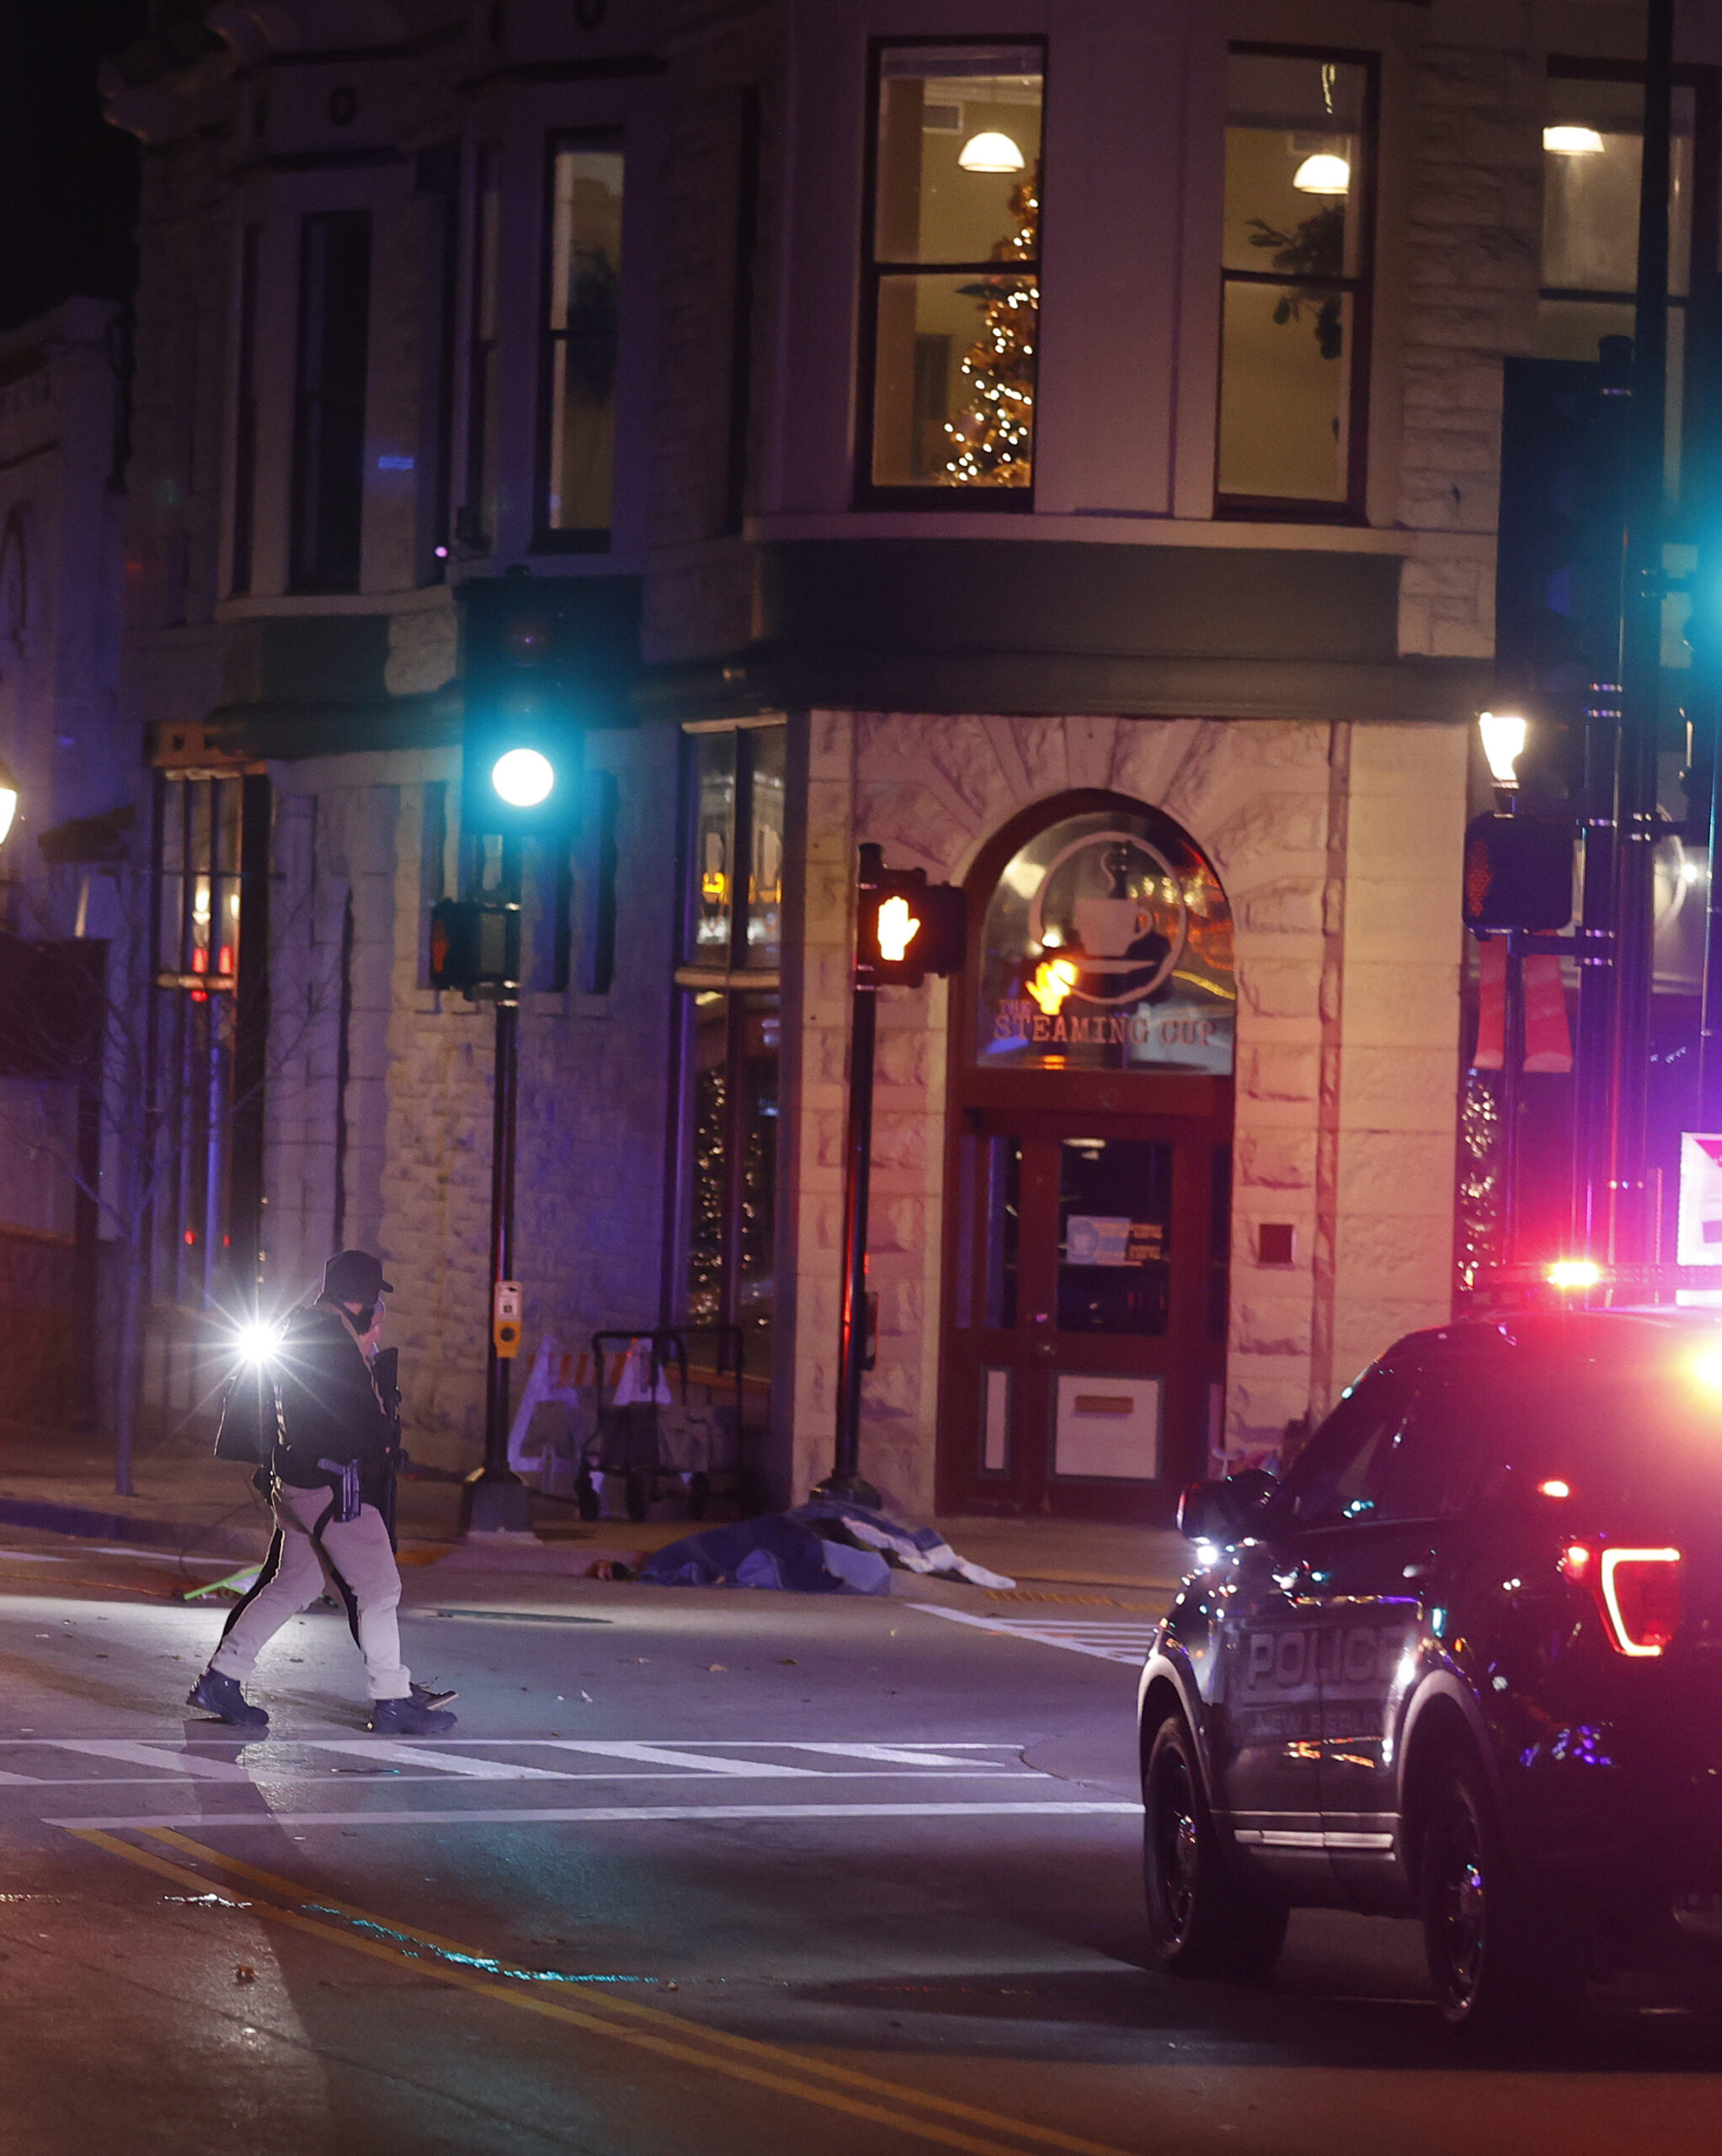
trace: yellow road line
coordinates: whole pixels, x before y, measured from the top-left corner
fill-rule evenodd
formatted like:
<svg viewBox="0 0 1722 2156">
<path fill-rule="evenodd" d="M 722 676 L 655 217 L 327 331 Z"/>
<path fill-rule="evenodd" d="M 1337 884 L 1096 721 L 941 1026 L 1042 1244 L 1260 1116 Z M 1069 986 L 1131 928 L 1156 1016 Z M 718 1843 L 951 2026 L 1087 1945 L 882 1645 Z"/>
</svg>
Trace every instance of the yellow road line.
<svg viewBox="0 0 1722 2156">
<path fill-rule="evenodd" d="M 1124 2156 L 1124 2152 L 800 2055 L 792 2051 L 711 2029 L 628 2000 L 608 1997 L 585 2009 L 571 2008 L 464 1969 L 424 1961 L 387 1941 L 359 1936 L 266 1901 L 253 1901 L 251 1908 L 259 1917 L 397 1965 L 403 1963 L 455 1986 L 676 2060 L 968 2152 L 969 2156 L 1023 2156 L 1021 2148 L 979 2139 L 942 2125 L 789 2078 L 790 2074 L 819 2076 L 904 2106 L 939 2112 L 1013 2137 L 1069 2152 L 1069 2156 Z M 382 1919 L 213 1850 L 168 1828 L 139 1830 L 216 1868 L 285 1895 L 444 1952 L 472 1956 L 471 1948 Z M 69 1829 L 77 1838 L 180 1884 L 206 1891 L 208 1879 L 99 1829 Z"/>
<path fill-rule="evenodd" d="M 689 2022 L 686 2018 L 644 2006 L 624 1997 L 605 1994 L 601 2009 L 671 2031 L 684 2038 L 696 2032 L 704 2041 L 803 2073 L 813 2073 L 898 2102 L 906 2100 L 994 2131 L 1003 2130 L 1075 2156 L 1121 2156 L 1121 2152 L 1053 2129 L 1020 2121 L 932 2093 L 913 2089 L 854 2069 L 809 2058 L 786 2048 Z M 204 1862 L 303 1903 L 312 1898 L 311 1891 L 285 1878 L 213 1849 L 168 1827 L 138 1830 Z M 456 1956 L 476 1958 L 470 1945 L 398 1923 L 382 1926 L 397 1936 Z M 381 1924 L 375 1914 L 317 1892 L 314 1897 L 322 1907 L 357 1923 Z"/>
</svg>

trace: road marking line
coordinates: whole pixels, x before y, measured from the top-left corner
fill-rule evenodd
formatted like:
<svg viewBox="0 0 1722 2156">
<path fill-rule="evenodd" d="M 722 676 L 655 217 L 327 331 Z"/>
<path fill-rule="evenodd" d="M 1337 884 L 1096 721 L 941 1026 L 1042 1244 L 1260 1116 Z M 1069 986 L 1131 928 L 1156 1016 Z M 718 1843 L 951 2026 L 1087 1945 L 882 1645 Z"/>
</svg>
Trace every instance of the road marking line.
<svg viewBox="0 0 1722 2156">
<path fill-rule="evenodd" d="M 448 1984 L 648 2052 L 979 2156 L 1021 2156 L 1024 2141 L 1068 2152 L 1069 2156 L 1124 2156 L 1124 2152 L 835 2065 L 608 1996 L 589 2009 L 574 2009 L 462 1969 L 424 1961 L 382 1940 L 359 1936 L 272 1903 L 252 1900 L 250 1913 L 396 1965 L 405 1963 Z M 152 1836 L 220 1869 L 282 1892 L 304 1907 L 314 1905 L 306 1889 L 170 1833 L 152 1828 Z M 86 1830 L 78 1838 L 141 1867 L 206 1892 L 208 1879 L 99 1830 Z M 471 1951 L 406 1927 L 381 1924 L 379 1919 L 325 1897 L 316 1897 L 321 1908 L 447 1952 L 468 1955 Z M 1016 2147 L 981 2139 L 914 2115 L 914 2106 L 1010 2136 Z M 818 2077 L 904 2107 L 892 2110 L 789 2076 Z"/>
<path fill-rule="evenodd" d="M 557 1749 L 722 1775 L 756 1778 L 816 1777 L 819 1770 L 780 1764 L 738 1761 L 634 1741 L 578 1740 L 553 1739 Z"/>
<path fill-rule="evenodd" d="M 47 1819 L 43 1822 L 77 1833 L 103 1828 L 147 1830 L 157 1828 L 292 1828 L 327 1826 L 605 1823 L 676 1821 L 794 1821 L 812 1819 L 1139 1815 L 1141 1806 L 1134 1801 L 1058 1801 L 1048 1802 L 984 1801 L 726 1805 L 669 1806 L 605 1806 L 546 1809 L 343 1810 L 332 1812 L 278 1812 L 264 1807 L 247 1812 L 120 1817 L 98 1815 Z"/>
<path fill-rule="evenodd" d="M 399 1742 L 373 1739 L 311 1740 L 312 1749 L 344 1753 L 385 1763 L 397 1762 L 432 1767 L 455 1776 L 480 1780 L 562 1779 L 552 1770 L 477 1758 L 444 1756 L 436 1750 Z"/>
<path fill-rule="evenodd" d="M 223 1781 L 251 1783 L 252 1770 L 229 1761 L 203 1758 L 188 1752 L 170 1752 L 162 1746 L 139 1742 L 116 1740 L 51 1740 L 59 1748 L 91 1757 L 111 1758 L 122 1764 L 157 1767 L 167 1773 Z"/>
<path fill-rule="evenodd" d="M 1154 1626 L 1110 1628 L 1073 1624 L 1063 1629 L 1053 1620 L 1027 1621 L 997 1616 L 987 1617 L 939 1605 L 910 1604 L 909 1608 L 948 1621 L 971 1626 L 1001 1637 L 1025 1640 L 1105 1660 L 1120 1666 L 1134 1666 L 1144 1661 L 1154 1634 Z"/>
<path fill-rule="evenodd" d="M 977 1771 L 958 1758 L 903 1746 L 870 1742 L 800 1742 L 793 1748 L 817 1753 L 889 1763 L 949 1767 L 970 1773 Z M 981 1772 L 995 1772 L 999 1769 L 982 1769 Z"/>
<path fill-rule="evenodd" d="M 1119 2156 L 1112 2151 L 1054 2129 L 1028 2125 L 934 2093 L 910 2089 L 854 2068 L 806 2057 L 788 2048 L 706 2025 L 626 1998 L 607 1993 L 598 2004 L 604 2011 L 697 2037 L 712 2046 L 770 2061 L 781 2060 L 797 2072 L 813 2073 L 853 2086 L 936 2108 L 973 2123 L 994 2127 L 1083 2156 Z M 307 1891 L 285 1878 L 222 1854 L 171 1830 L 152 1830 L 152 1838 L 203 1860 L 221 1870 L 304 1903 Z M 443 1952 L 470 1956 L 472 1950 L 457 1942 L 409 1927 L 397 1925 L 386 1928 Z M 370 1913 L 319 1895 L 322 1904 L 353 1920 L 371 1923 L 379 1921 Z"/>
</svg>

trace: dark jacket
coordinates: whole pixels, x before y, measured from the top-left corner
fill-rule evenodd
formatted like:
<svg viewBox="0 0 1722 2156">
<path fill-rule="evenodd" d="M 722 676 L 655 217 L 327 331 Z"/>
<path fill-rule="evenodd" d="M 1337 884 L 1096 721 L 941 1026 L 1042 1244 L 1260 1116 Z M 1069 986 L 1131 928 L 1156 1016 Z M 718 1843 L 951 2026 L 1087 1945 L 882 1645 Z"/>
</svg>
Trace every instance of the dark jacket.
<svg viewBox="0 0 1722 2156">
<path fill-rule="evenodd" d="M 275 1359 L 282 1434 L 274 1451 L 274 1467 L 283 1482 L 298 1488 L 332 1486 L 339 1478 L 319 1463 L 359 1463 L 360 1492 L 365 1502 L 381 1507 L 388 1478 L 397 1427 L 381 1402 L 355 1333 L 335 1305 L 322 1302 L 291 1313 Z"/>
</svg>

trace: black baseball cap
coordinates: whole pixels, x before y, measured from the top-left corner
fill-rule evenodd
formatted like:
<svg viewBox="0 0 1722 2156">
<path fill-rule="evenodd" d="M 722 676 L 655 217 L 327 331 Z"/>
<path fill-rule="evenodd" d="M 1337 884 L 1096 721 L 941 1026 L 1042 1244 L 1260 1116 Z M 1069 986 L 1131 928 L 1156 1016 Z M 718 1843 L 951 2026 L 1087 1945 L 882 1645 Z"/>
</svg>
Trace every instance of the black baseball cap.
<svg viewBox="0 0 1722 2156">
<path fill-rule="evenodd" d="M 349 1249 L 335 1253 L 325 1264 L 323 1299 L 357 1305 L 375 1303 L 381 1293 L 393 1293 L 392 1284 L 383 1278 L 381 1263 L 376 1257 L 363 1250 Z"/>
</svg>

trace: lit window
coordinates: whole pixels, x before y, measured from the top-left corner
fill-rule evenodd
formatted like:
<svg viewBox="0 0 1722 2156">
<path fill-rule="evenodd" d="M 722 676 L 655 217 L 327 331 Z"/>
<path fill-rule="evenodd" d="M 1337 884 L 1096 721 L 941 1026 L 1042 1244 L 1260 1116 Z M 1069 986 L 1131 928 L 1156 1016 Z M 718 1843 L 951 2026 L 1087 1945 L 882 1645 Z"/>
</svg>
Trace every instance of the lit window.
<svg viewBox="0 0 1722 2156">
<path fill-rule="evenodd" d="M 1566 75 L 1550 70 L 1543 134 L 1543 238 L 1536 351 L 1538 357 L 1594 361 L 1602 338 L 1634 336 L 1645 93 L 1640 82 Z M 1686 331 L 1695 172 L 1695 92 L 1678 85 L 1674 91 L 1669 205 L 1670 244 L 1666 453 L 1668 493 L 1676 495 L 1681 454 Z"/>
<path fill-rule="evenodd" d="M 1031 506 L 1038 337 L 1043 49 L 1024 45 L 887 46 L 877 56 L 876 156 L 867 264 L 866 430 L 861 468 L 863 499 L 941 489 L 952 501 L 980 490 L 1005 497 L 992 506 Z"/>
<path fill-rule="evenodd" d="M 1217 494 L 1222 508 L 1235 514 L 1361 514 L 1364 466 L 1364 373 L 1367 348 L 1373 173 L 1373 71 L 1364 64 L 1247 46 L 1233 51 L 1229 62 Z"/>
</svg>

